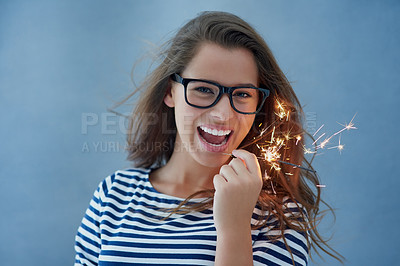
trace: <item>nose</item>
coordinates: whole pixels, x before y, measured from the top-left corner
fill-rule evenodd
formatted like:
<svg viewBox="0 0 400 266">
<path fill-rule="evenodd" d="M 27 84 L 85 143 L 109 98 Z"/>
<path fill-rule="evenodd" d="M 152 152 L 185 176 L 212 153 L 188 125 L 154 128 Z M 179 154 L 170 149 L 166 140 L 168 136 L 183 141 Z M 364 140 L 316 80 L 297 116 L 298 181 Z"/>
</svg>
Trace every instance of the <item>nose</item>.
<svg viewBox="0 0 400 266">
<path fill-rule="evenodd" d="M 231 105 L 229 98 L 230 97 L 226 94 L 221 96 L 221 98 L 216 105 L 211 108 L 211 112 L 210 113 L 213 118 L 217 120 L 223 121 L 227 121 L 233 117 L 235 111 L 234 110 Z"/>
</svg>

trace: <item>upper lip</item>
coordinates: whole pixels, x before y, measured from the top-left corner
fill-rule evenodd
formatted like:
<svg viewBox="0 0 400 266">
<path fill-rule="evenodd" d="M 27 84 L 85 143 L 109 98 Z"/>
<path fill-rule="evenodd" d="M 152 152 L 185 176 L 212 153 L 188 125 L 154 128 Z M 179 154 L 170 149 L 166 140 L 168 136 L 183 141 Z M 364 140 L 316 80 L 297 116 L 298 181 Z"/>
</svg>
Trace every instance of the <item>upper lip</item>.
<svg viewBox="0 0 400 266">
<path fill-rule="evenodd" d="M 217 125 L 200 125 L 199 127 L 204 131 L 211 134 L 216 135 L 221 135 L 219 136 L 225 135 L 229 135 L 233 130 L 225 126 Z"/>
</svg>

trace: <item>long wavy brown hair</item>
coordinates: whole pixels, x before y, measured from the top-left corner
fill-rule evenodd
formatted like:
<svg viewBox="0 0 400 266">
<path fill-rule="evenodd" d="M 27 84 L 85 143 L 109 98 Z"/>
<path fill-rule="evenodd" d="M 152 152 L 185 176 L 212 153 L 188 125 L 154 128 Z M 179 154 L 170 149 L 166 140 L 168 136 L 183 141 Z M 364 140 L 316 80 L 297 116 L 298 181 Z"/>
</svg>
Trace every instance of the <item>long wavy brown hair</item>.
<svg viewBox="0 0 400 266">
<path fill-rule="evenodd" d="M 277 228 L 281 230 L 280 238 L 286 243 L 284 232 L 287 228 L 303 231 L 307 238 L 309 248 L 313 248 L 317 254 L 322 251 L 341 261 L 343 257 L 330 247 L 327 242 L 318 232 L 317 225 L 323 215 L 320 210 L 321 194 L 318 177 L 311 165 L 311 161 L 304 157 L 304 140 L 307 134 L 302 127 L 303 111 L 290 83 L 281 70 L 263 38 L 247 23 L 237 16 L 224 12 L 203 12 L 183 26 L 172 39 L 163 46 L 158 57 L 160 63 L 147 77 L 141 85 L 127 99 L 139 92 L 140 96 L 131 116 L 128 131 L 128 160 L 132 160 L 136 167 L 153 168 L 162 167 L 170 158 L 174 150 L 176 131 L 175 119 L 173 109 L 166 106 L 163 100 L 171 85 L 170 75 L 174 73 L 181 73 L 195 55 L 199 46 L 205 42 L 211 42 L 226 48 L 245 48 L 252 52 L 258 67 L 260 87 L 269 89 L 271 93 L 264 104 L 262 111 L 256 115 L 253 125 L 248 134 L 239 147 L 247 150 L 259 157 L 266 156 L 261 147 L 270 147 L 277 138 L 285 142 L 279 150 L 279 161 L 274 161 L 274 167 L 266 160 L 259 161 L 261 168 L 266 177 L 257 204 L 265 212 L 255 227 L 264 226 L 272 216 L 278 220 Z M 209 191 L 209 200 L 196 204 L 188 204 L 189 200 L 204 191 L 200 191 L 188 197 L 178 208 L 168 211 L 172 213 L 178 213 L 203 210 L 213 205 L 213 191 Z M 299 205 L 298 212 L 287 215 L 288 209 L 284 206 L 287 199 Z M 292 165 L 300 165 L 310 170 L 301 169 Z M 332 208 L 326 204 L 327 208 L 334 214 Z M 282 107 L 286 116 L 282 116 Z M 290 248 L 286 245 L 291 254 Z"/>
</svg>

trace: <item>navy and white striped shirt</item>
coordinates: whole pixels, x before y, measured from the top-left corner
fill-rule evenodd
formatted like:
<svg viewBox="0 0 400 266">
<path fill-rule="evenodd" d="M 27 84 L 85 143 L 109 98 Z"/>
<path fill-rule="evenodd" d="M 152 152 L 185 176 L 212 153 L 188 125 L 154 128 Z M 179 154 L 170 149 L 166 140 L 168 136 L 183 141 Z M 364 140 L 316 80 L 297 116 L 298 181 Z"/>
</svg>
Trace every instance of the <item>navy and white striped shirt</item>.
<svg viewBox="0 0 400 266">
<path fill-rule="evenodd" d="M 217 235 L 213 220 L 213 213 L 211 209 L 200 212 L 191 212 L 187 214 L 174 214 L 167 219 L 163 220 L 159 217 L 166 217 L 166 212 L 159 209 L 177 207 L 183 199 L 163 194 L 154 189 L 149 180 L 150 169 L 131 169 L 116 172 L 101 182 L 92 199 L 77 233 L 75 248 L 76 252 L 75 265 L 214 265 Z M 252 231 L 254 265 L 293 265 L 291 257 L 282 239 L 271 241 L 268 236 L 274 236 L 280 234 L 280 230 L 275 230 L 272 221 L 263 228 Z M 286 240 L 293 254 L 296 265 L 306 265 L 308 260 L 308 250 L 304 234 L 288 228 L 285 232 Z M 259 209 L 255 208 L 253 215 L 252 223 L 256 223 L 256 218 L 260 213 Z M 296 210 L 296 205 L 288 202 L 287 207 Z M 191 202 L 197 202 L 202 199 L 192 199 Z"/>
</svg>

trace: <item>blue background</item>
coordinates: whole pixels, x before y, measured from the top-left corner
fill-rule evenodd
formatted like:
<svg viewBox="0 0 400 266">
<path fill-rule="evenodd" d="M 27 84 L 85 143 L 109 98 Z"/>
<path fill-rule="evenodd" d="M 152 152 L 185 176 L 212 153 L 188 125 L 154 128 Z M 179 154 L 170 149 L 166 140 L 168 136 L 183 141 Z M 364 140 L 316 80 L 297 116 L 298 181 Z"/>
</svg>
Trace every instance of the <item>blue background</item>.
<svg viewBox="0 0 400 266">
<path fill-rule="evenodd" d="M 337 122 L 348 123 L 356 112 L 355 124 L 358 129 L 342 133 L 341 141 L 346 146 L 341 155 L 337 150 L 327 150 L 314 161 L 325 188 L 323 197 L 336 209 L 337 218 L 335 223 L 328 219 L 320 226 L 325 235 L 335 234 L 330 244 L 346 257 L 346 265 L 394 265 L 400 262 L 398 190 L 400 185 L 397 165 L 399 161 L 398 112 L 400 89 L 400 42 L 400 1 L 350 1 L 342 0 L 318 1 L 237 1 L 106 1 L 102 0 L 64 1 L 0 1 L 0 106 L 1 110 L 0 183 L 0 260 L 2 265 L 72 265 L 74 258 L 74 236 L 98 182 L 114 170 L 129 167 L 123 147 L 125 138 L 120 118 L 106 111 L 116 102 L 124 98 L 132 89 L 130 74 L 133 64 L 149 51 L 150 44 L 159 45 L 188 20 L 203 10 L 220 10 L 233 12 L 248 21 L 263 35 L 305 107 L 308 128 L 311 132 L 324 123 L 327 135 L 342 128 Z M 140 82 L 149 64 L 149 60 L 139 61 L 135 73 L 136 81 Z M 315 265 L 338 265 L 336 261 L 324 255 L 325 263 L 317 258 Z M 130 110 L 128 106 L 116 108 L 120 113 Z"/>
</svg>

